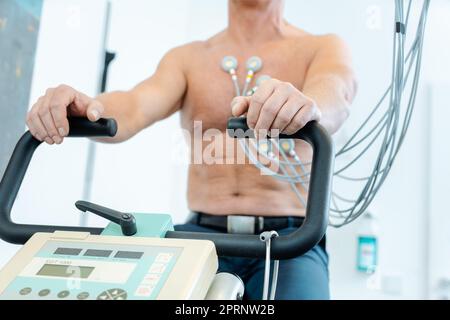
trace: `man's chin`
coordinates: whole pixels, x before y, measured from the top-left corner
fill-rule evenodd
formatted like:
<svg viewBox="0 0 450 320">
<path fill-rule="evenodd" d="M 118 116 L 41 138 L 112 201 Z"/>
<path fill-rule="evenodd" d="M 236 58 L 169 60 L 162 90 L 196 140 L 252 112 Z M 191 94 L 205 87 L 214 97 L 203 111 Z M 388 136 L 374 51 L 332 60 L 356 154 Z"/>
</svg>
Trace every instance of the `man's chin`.
<svg viewBox="0 0 450 320">
<path fill-rule="evenodd" d="M 250 8 L 254 7 L 254 8 L 266 6 L 272 2 L 281 1 L 279 0 L 229 0 L 232 2 L 241 6 Z"/>
</svg>

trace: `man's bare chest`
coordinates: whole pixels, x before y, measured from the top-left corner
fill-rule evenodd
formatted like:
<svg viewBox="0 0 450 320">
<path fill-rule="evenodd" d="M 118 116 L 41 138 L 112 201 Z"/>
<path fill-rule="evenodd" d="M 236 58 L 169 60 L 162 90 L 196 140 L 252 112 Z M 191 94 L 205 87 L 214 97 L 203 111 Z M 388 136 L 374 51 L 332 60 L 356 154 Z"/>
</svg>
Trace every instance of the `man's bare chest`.
<svg viewBox="0 0 450 320">
<path fill-rule="evenodd" d="M 214 128 L 224 130 L 228 119 L 231 115 L 231 101 L 237 94 L 230 74 L 223 70 L 221 64 L 224 56 L 234 56 L 239 64 L 236 69 L 237 81 L 242 95 L 248 73 L 247 62 L 251 57 L 256 56 L 261 59 L 262 67 L 254 75 L 248 87 L 250 89 L 256 86 L 259 78 L 266 76 L 291 83 L 299 89 L 303 87 L 310 59 L 309 51 L 295 50 L 289 50 L 285 44 L 278 47 L 274 46 L 260 50 L 236 50 L 224 48 L 201 51 L 196 55 L 186 62 L 188 88 L 183 103 L 182 111 L 184 127 L 190 127 L 193 121 L 202 121 L 203 129 Z"/>
</svg>

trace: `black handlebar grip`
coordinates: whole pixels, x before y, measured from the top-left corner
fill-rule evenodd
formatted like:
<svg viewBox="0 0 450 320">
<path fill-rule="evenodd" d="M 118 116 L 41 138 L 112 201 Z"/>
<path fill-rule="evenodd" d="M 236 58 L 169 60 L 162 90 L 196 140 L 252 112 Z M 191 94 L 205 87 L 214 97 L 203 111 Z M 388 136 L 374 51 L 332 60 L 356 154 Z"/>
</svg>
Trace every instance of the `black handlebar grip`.
<svg viewBox="0 0 450 320">
<path fill-rule="evenodd" d="M 35 151 L 42 143 L 31 135 L 28 130 L 21 138 L 17 144 L 11 157 L 0 184 L 0 238 L 8 242 L 16 244 L 24 244 L 35 232 L 52 232 L 57 230 L 66 231 L 81 231 L 88 232 L 92 234 L 98 234 L 102 232 L 102 228 L 90 228 L 48 225 L 36 225 L 18 224 L 12 221 L 11 216 L 11 212 L 18 193 L 32 157 Z M 69 137 L 114 137 L 118 131 L 117 122 L 112 119 L 101 119 L 96 122 L 91 122 L 87 119 L 81 118 L 69 118 L 69 124 L 70 128 Z"/>
<path fill-rule="evenodd" d="M 244 138 L 255 138 L 254 131 L 248 127 L 247 121 L 247 117 L 241 117 L 237 118 L 230 118 L 228 122 L 227 130 L 228 134 L 231 138 L 237 138 L 239 139 Z M 315 122 L 310 122 L 302 129 L 293 135 L 279 134 L 277 138 L 282 139 L 298 139 L 310 141 L 309 140 L 308 136 L 312 133 L 309 131 L 313 130 L 317 130 L 316 125 L 318 124 Z M 314 127 L 313 129 L 310 127 Z"/>
<path fill-rule="evenodd" d="M 233 134 L 234 133 L 238 131 L 247 132 L 251 131 L 250 130 L 247 123 L 247 118 L 245 117 L 239 117 L 237 118 L 231 118 L 228 120 L 228 124 L 227 129 L 229 134 L 233 137 L 234 137 Z"/>
<path fill-rule="evenodd" d="M 113 119 L 101 119 L 96 122 L 92 122 L 85 118 L 69 118 L 69 137 L 113 137 L 117 134 L 118 128 L 117 122 Z"/>
</svg>

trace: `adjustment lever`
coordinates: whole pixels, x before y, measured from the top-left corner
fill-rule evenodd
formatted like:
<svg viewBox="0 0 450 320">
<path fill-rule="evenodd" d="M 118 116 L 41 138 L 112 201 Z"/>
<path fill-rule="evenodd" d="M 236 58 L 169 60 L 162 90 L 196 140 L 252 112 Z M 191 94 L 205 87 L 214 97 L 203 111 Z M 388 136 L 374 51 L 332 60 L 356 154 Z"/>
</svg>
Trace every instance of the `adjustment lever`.
<svg viewBox="0 0 450 320">
<path fill-rule="evenodd" d="M 84 201 L 78 201 L 74 204 L 80 211 L 85 212 L 90 212 L 95 214 L 108 220 L 121 226 L 122 233 L 126 236 L 131 236 L 137 233 L 137 227 L 135 218 L 132 214 L 119 212 L 105 207 L 88 202 Z"/>
</svg>

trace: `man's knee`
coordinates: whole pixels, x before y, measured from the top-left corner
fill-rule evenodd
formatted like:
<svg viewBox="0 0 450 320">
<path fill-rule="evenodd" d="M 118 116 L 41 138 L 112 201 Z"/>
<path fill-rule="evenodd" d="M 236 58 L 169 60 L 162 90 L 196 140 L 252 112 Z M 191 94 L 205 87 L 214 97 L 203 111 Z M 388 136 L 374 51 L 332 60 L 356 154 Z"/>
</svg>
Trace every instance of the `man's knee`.
<svg viewBox="0 0 450 320">
<path fill-rule="evenodd" d="M 276 299 L 279 300 L 330 300 L 328 265 L 328 258 L 326 253 L 321 247 L 316 247 L 304 255 L 293 259 L 280 262 L 280 266 Z"/>
</svg>

